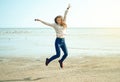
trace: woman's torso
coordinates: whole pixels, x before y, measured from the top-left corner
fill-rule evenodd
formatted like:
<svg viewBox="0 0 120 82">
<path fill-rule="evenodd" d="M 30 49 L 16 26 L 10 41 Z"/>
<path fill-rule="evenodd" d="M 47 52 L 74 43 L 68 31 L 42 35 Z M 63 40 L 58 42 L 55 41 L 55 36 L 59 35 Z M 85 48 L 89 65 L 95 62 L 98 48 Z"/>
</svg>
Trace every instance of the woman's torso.
<svg viewBox="0 0 120 82">
<path fill-rule="evenodd" d="M 64 38 L 66 34 L 66 28 L 62 26 L 55 24 L 54 23 L 54 28 L 56 33 L 56 37 L 60 38 Z"/>
</svg>

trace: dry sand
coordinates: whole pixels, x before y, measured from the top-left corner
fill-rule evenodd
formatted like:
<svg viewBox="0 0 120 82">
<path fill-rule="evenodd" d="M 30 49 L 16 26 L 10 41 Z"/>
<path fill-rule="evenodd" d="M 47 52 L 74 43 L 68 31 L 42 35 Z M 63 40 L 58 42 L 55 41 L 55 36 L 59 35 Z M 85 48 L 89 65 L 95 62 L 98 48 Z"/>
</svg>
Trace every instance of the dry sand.
<svg viewBox="0 0 120 82">
<path fill-rule="evenodd" d="M 120 82 L 120 56 L 106 56 L 102 57 L 82 57 L 84 58 L 77 57 L 69 58 L 65 61 L 64 65 L 64 69 L 60 69 L 59 65 L 56 59 L 54 62 L 50 63 L 48 67 L 47 68 L 44 64 L 44 60 L 41 58 L 42 60 L 35 59 L 29 58 L 7 58 L 1 57 L 0 60 L 0 82 Z"/>
</svg>

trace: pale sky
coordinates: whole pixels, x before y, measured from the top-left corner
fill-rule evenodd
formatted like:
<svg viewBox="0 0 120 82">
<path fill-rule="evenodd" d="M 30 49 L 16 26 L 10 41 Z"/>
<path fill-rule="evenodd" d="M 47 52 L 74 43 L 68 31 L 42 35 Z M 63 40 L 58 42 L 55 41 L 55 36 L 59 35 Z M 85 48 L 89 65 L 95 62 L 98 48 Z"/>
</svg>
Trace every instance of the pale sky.
<svg viewBox="0 0 120 82">
<path fill-rule="evenodd" d="M 21 28 L 26 27 L 24 28 L 31 27 L 46 27 L 46 26 L 40 23 L 34 21 L 35 18 L 39 18 L 45 21 L 50 23 L 54 23 L 54 18 L 58 15 L 63 15 L 65 10 L 66 9 L 68 4 L 70 3 L 72 7 L 71 8 L 69 11 L 67 18 L 67 23 L 69 27 L 120 27 L 120 0 L 0 0 L 0 28 L 11 27 L 17 27 Z"/>
</svg>

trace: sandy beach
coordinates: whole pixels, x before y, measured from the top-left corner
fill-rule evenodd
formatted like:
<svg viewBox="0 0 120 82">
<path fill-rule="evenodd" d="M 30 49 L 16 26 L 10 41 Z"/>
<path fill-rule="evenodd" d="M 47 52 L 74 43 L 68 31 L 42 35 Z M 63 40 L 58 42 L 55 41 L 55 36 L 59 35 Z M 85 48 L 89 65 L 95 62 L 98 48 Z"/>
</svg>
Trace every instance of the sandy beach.
<svg viewBox="0 0 120 82">
<path fill-rule="evenodd" d="M 16 58 L 0 57 L 0 82 L 120 82 L 120 56 L 109 56 L 99 57 L 95 57 L 91 56 L 93 57 L 75 57 L 69 58 L 65 61 L 63 70 L 62 68 L 61 70 L 57 61 L 59 60 L 55 60 L 54 62 L 50 63 L 48 67 L 47 68 L 44 64 L 44 58 L 39 59 L 29 58 Z"/>
</svg>

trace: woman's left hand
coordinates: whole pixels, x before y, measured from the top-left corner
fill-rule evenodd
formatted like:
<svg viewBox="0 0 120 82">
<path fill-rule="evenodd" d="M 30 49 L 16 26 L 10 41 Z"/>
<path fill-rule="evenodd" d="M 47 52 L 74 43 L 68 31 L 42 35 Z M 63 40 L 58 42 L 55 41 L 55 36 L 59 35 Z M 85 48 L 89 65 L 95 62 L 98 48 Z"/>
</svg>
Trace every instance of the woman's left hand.
<svg viewBox="0 0 120 82">
<path fill-rule="evenodd" d="M 67 8 L 68 10 L 71 6 L 69 3 Z"/>
</svg>

